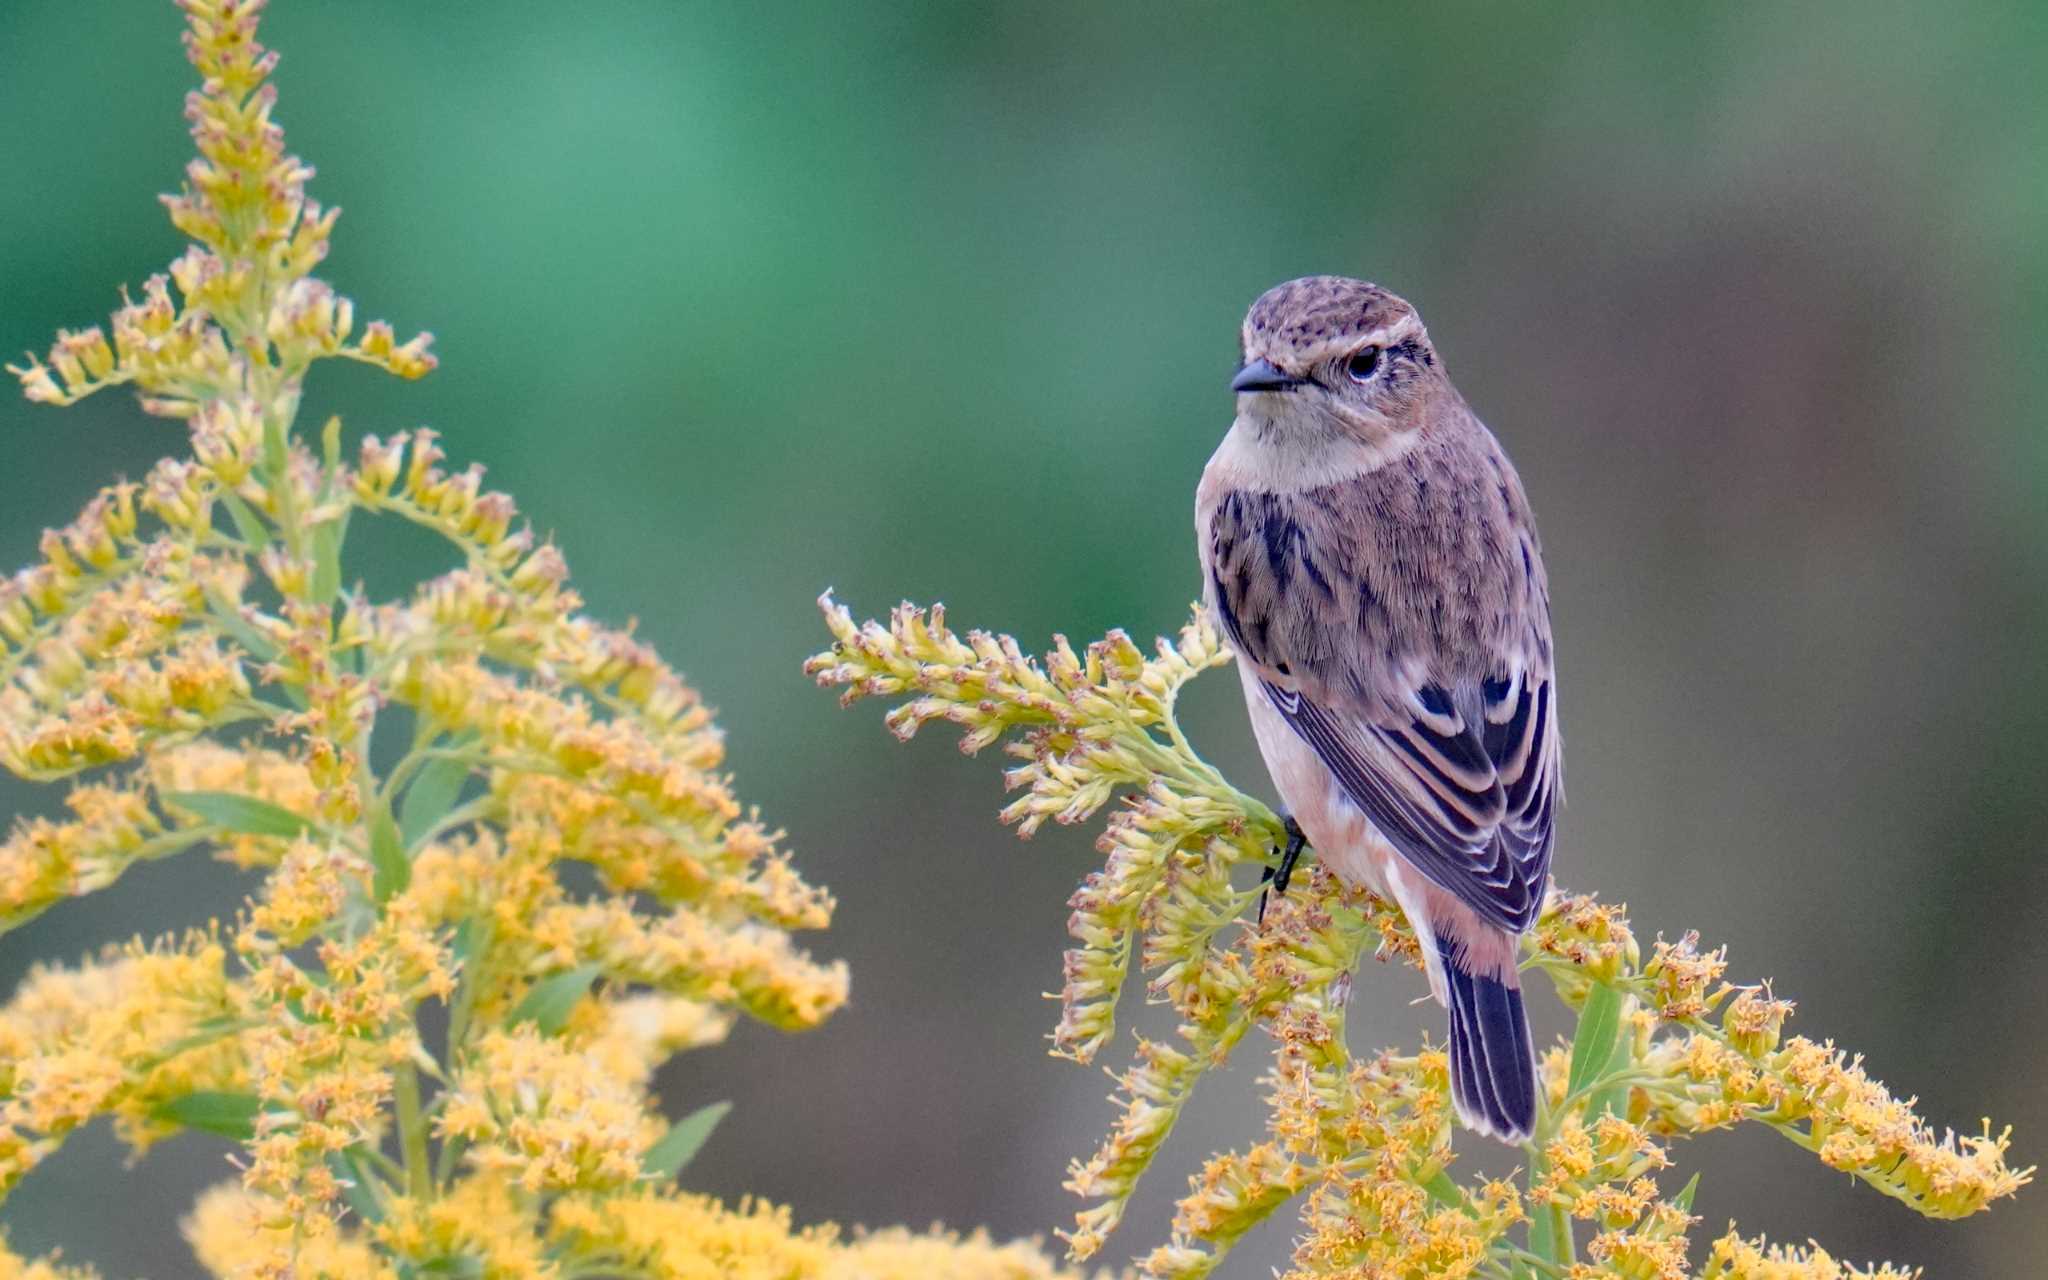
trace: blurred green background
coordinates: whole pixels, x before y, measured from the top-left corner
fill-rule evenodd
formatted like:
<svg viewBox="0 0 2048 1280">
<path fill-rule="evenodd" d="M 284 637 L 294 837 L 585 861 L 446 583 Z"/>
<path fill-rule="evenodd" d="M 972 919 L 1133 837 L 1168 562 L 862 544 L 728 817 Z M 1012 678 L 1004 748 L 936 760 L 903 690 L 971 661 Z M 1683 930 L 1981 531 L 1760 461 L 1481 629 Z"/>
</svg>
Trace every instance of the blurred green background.
<svg viewBox="0 0 2048 1280">
<path fill-rule="evenodd" d="M 1089 834 L 1056 830 L 1021 848 L 996 823 L 998 760 L 963 761 L 942 738 L 895 747 L 868 708 L 843 714 L 797 670 L 822 637 L 811 601 L 827 585 L 867 614 L 909 595 L 1042 647 L 1052 632 L 1170 631 L 1198 591 L 1189 513 L 1196 475 L 1228 423 L 1236 323 L 1258 291 L 1308 271 L 1367 275 L 1418 301 L 1459 384 L 1515 455 L 1543 521 L 1563 667 L 1570 789 L 1558 874 L 1630 905 L 1644 937 L 1695 928 L 1802 1005 L 1796 1028 L 1849 1044 L 1939 1123 L 2014 1122 L 2021 1165 L 2048 1154 L 2048 858 L 2048 361 L 2048 8 L 2029 3 L 1871 6 L 1091 5 L 676 3 L 437 5 L 281 1 L 267 23 L 291 145 L 319 168 L 314 195 L 346 209 L 326 274 L 370 315 L 436 331 L 443 370 L 410 386 L 355 367 L 316 374 L 306 416 L 343 411 L 352 432 L 433 424 L 561 540 L 595 613 L 639 624 L 721 710 L 739 783 L 843 904 L 818 950 L 853 962 L 854 1001 L 822 1031 L 790 1040 L 753 1027 L 663 1074 L 671 1110 L 727 1096 L 738 1104 L 686 1180 L 794 1203 L 800 1220 L 987 1224 L 1002 1235 L 1045 1232 L 1078 1206 L 1057 1183 L 1109 1121 L 1106 1079 L 1044 1057 L 1069 889 L 1094 861 Z M 154 200 L 184 163 L 178 16 L 169 4 L 7 0 L 0 27 L 0 350 L 43 349 L 56 326 L 89 323 L 181 247 Z M 1704 1221 L 1970 1275 L 2033 1273 L 2048 1246 L 2040 1188 L 1968 1224 L 1929 1224 L 1760 1131 L 1699 1140 Z M 192 1274 L 174 1228 L 198 1188 L 230 1174 L 224 1146 L 180 1139 L 130 1169 L 99 1127 L 31 1177 L 0 1213 L 18 1248 L 62 1246 L 115 1276 Z M 181 446 L 179 431 L 113 394 L 64 413 L 0 396 L 0 562 L 20 563 L 96 486 Z M 248 886 L 222 867 L 160 864 L 0 940 L 0 986 L 43 957 L 233 912 Z M 1149 1248 L 1200 1156 L 1256 1134 L 1258 1047 L 1202 1096 L 1111 1255 Z M 1357 987 L 1356 1048 L 1441 1033 L 1413 975 L 1368 965 Z M 1265 789 L 1232 677 L 1214 675 L 1190 695 L 1197 744 L 1239 779 Z M 404 538 L 364 531 L 354 571 L 387 594 L 413 575 Z M 1264 1275 L 1288 1250 L 1287 1216 L 1246 1242 L 1230 1272 Z M 6 784 L 0 811 L 49 812 L 55 793 Z"/>
</svg>

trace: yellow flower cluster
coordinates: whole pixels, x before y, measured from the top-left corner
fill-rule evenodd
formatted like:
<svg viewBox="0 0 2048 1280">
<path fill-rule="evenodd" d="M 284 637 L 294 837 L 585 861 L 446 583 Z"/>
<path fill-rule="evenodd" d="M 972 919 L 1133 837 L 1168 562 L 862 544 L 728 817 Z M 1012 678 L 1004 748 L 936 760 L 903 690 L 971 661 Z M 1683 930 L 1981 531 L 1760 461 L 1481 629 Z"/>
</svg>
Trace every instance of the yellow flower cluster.
<svg viewBox="0 0 2048 1280">
<path fill-rule="evenodd" d="M 639 1177 L 646 1152 L 663 1132 L 642 1103 L 644 1074 L 621 1072 L 604 1056 L 543 1034 L 529 1023 L 511 1031 L 493 1030 L 485 1035 L 455 1077 L 435 1124 L 438 1135 L 467 1143 L 469 1161 L 478 1171 L 505 1175 L 530 1194 L 576 1190 L 612 1190 L 630 1185 Z"/>
<path fill-rule="evenodd" d="M 176 852 L 176 841 L 152 845 L 163 830 L 145 795 L 131 787 L 93 784 L 74 788 L 65 799 L 76 820 L 58 823 L 40 819 L 18 824 L 0 849 L 0 927 L 19 925 L 60 901 L 109 884 L 138 859 L 153 851 Z"/>
<path fill-rule="evenodd" d="M 1917 1269 L 1899 1268 L 1886 1263 L 1867 1268 L 1841 1263 L 1817 1245 L 1804 1248 L 1769 1245 L 1761 1240 L 1750 1242 L 1731 1232 L 1714 1242 L 1704 1270 L 1699 1273 L 1699 1280 L 1912 1280 L 1920 1274 Z"/>
<path fill-rule="evenodd" d="M 188 630 L 185 624 L 205 609 L 208 587 L 229 591 L 221 561 L 198 550 L 208 539 L 188 529 L 169 528 L 145 540 L 137 530 L 142 515 L 160 518 L 170 509 L 160 500 L 157 475 L 137 503 L 132 486 L 114 486 L 97 496 L 67 529 L 44 534 L 41 563 L 0 584 L 0 764 L 23 776 L 46 779 L 136 757 L 150 743 L 219 727 L 249 715 L 250 680 L 237 654 L 206 632 Z"/>
<path fill-rule="evenodd" d="M 209 932 L 151 946 L 133 944 L 76 967 L 34 969 L 0 1012 L 0 1194 L 10 1189 L 79 1126 L 100 1116 L 112 1116 L 118 1133 L 139 1150 L 182 1127 L 180 1103 L 191 1097 L 247 1088 L 249 1073 L 242 1040 L 251 1024 L 252 1000 L 249 991 L 229 974 L 227 947 Z"/>
<path fill-rule="evenodd" d="M 25 367 L 11 367 L 31 399 L 66 405 L 107 386 L 134 383 L 151 413 L 190 418 L 205 401 L 271 391 L 299 376 L 313 359 L 337 355 L 375 363 L 402 377 L 419 377 L 433 368 L 426 335 L 398 345 L 389 326 L 377 321 L 352 345 L 353 306 L 309 274 L 324 259 L 338 210 L 323 211 L 304 194 L 312 169 L 286 152 L 283 130 L 272 118 L 277 92 L 267 81 L 277 59 L 255 39 L 264 0 L 177 0 L 187 16 L 186 48 L 203 84 L 187 96 L 186 115 L 198 155 L 188 164 L 183 192 L 163 198 L 174 226 L 197 242 L 169 269 L 184 303 L 173 302 L 165 276 L 151 277 L 140 302 L 128 301 L 112 316 L 113 344 L 99 327 L 60 334 L 46 365 L 32 357 Z"/>
<path fill-rule="evenodd" d="M 1930 1217 L 1964 1217 L 2016 1192 L 2033 1173 L 2006 1165 L 2006 1136 L 1942 1137 L 1834 1048 L 1780 1035 L 1793 1006 L 1766 990 L 1725 984 L 1725 951 L 1702 951 L 1693 935 L 1655 944 L 1646 960 L 1619 907 L 1554 892 L 1525 943 L 1525 968 L 1544 972 L 1580 1018 L 1572 1044 L 1551 1049 L 1541 1063 L 1544 1101 L 1523 1184 L 1455 1182 L 1447 1066 L 1440 1048 L 1354 1060 L 1344 1043 L 1343 1008 L 1351 973 L 1367 951 L 1420 966 L 1414 938 L 1396 909 L 1316 868 L 1258 918 L 1247 910 L 1260 893 L 1247 868 L 1266 862 L 1284 837 L 1277 817 L 1198 758 L 1174 720 L 1174 699 L 1187 680 L 1230 659 L 1202 612 L 1149 659 L 1119 631 L 1079 654 L 1062 638 L 1040 663 L 1008 637 L 950 632 L 940 611 L 901 606 L 886 624 L 857 622 L 828 596 L 819 602 L 835 644 L 806 668 L 850 703 L 870 696 L 902 699 L 886 723 L 901 738 L 937 719 L 960 725 L 969 752 L 1002 740 L 1025 762 L 1008 775 L 1026 794 L 1000 815 L 1026 836 L 1046 819 L 1080 823 L 1121 797 L 1098 843 L 1105 862 L 1075 891 L 1056 1051 L 1086 1063 L 1114 1036 L 1114 1008 L 1133 969 L 1145 975 L 1147 997 L 1174 1010 L 1175 1040 L 1136 1039 L 1132 1065 L 1118 1074 L 1120 1116 L 1098 1151 L 1071 1167 L 1068 1188 L 1095 1201 L 1066 1237 L 1076 1259 L 1100 1249 L 1203 1075 L 1225 1062 L 1255 1025 L 1273 1040 L 1266 1138 L 1246 1150 L 1212 1156 L 1178 1205 L 1170 1241 L 1141 1260 L 1147 1276 L 1189 1278 L 1212 1274 L 1237 1238 L 1287 1203 L 1301 1202 L 1294 1276 L 1816 1277 L 1901 1275 L 1843 1269 L 1824 1253 L 1767 1249 L 1729 1233 L 1696 1270 L 1689 1252 L 1693 1187 L 1665 1194 L 1666 1141 L 1747 1120 L 1761 1123 Z"/>
<path fill-rule="evenodd" d="M 2012 1170 L 2005 1161 L 2010 1132 L 1958 1136 L 1951 1132 L 1936 1136 L 1906 1102 L 1894 1097 L 1841 1050 L 1797 1036 L 1778 1048 L 1745 1050 L 1725 1028 L 1721 1037 L 1708 1033 L 1660 1041 L 1643 1057 L 1642 1068 L 1656 1082 L 1643 1090 L 1657 1129 L 1688 1134 L 1752 1119 L 1770 1125 L 1818 1155 L 1828 1166 L 1850 1173 L 1931 1218 L 1957 1218 L 1976 1213 L 2025 1184 L 2031 1171 Z"/>
<path fill-rule="evenodd" d="M 764 1205 L 722 1206 L 673 1185 L 723 1108 L 666 1124 L 650 1089 L 655 1069 L 675 1053 L 720 1042 L 741 1015 L 793 1030 L 814 1026 L 846 1002 L 845 966 L 811 959 L 790 935 L 829 924 L 833 898 L 802 880 L 770 829 L 732 793 L 719 732 L 695 694 L 650 646 L 585 616 L 562 555 L 521 526 L 511 497 L 485 489 L 479 465 L 450 472 L 432 431 L 364 438 L 351 454 L 334 419 L 310 441 L 295 426 L 304 376 L 320 358 L 355 358 L 409 379 L 434 367 L 425 334 L 404 344 L 315 277 L 337 219 L 305 196 L 311 169 L 287 151 L 257 25 L 264 0 L 179 0 L 201 85 L 186 101 L 196 155 L 168 212 L 193 245 L 100 328 L 60 333 L 48 356 L 12 368 L 30 399 L 64 405 L 108 386 L 133 385 L 145 410 L 184 422 L 190 452 L 99 494 L 70 526 L 45 534 L 40 562 L 0 584 L 0 765 L 31 780 L 77 776 L 66 819 L 20 821 L 0 846 L 0 931 L 109 883 L 136 862 L 202 847 L 251 874 L 250 896 L 234 919 L 178 940 L 127 948 L 73 969 L 37 969 L 0 1010 L 0 1196 L 85 1121 L 105 1115 L 136 1148 L 188 1128 L 238 1139 L 240 1178 L 204 1196 L 186 1226 L 199 1261 L 220 1277 L 467 1275 L 486 1277 L 1052 1277 L 1060 1274 L 1035 1246 L 894 1230 L 847 1240 Z M 462 563 L 393 602 L 373 602 L 349 584 L 343 554 L 351 521 L 384 515 L 415 523 L 451 543 Z M 0 1272 L 53 1280 L 78 1274 L 0 1251 Z"/>
<path fill-rule="evenodd" d="M 298 1245 L 298 1272 L 326 1280 L 395 1280 L 402 1267 L 433 1273 L 464 1264 L 484 1280 L 534 1280 L 566 1274 L 642 1277 L 646 1280 L 1082 1280 L 1080 1272 L 1059 1268 L 1028 1240 L 997 1244 L 981 1231 L 964 1237 L 936 1229 L 918 1234 L 899 1228 L 846 1235 L 833 1226 L 797 1227 L 788 1209 L 753 1200 L 731 1208 L 707 1197 L 646 1187 L 623 1193 L 562 1195 L 542 1214 L 512 1179 L 477 1173 L 429 1204 L 401 1196 L 375 1206 L 376 1220 L 354 1228 L 331 1226 Z M 290 1225 L 272 1216 L 268 1203 L 231 1184 L 207 1192 L 183 1225 L 200 1263 L 217 1276 L 235 1276 L 257 1269 L 294 1235 Z M 45 1270 L 33 1280 L 86 1280 Z"/>
<path fill-rule="evenodd" d="M 226 829 L 162 797 L 228 791 L 263 800 L 293 814 L 311 818 L 315 796 L 305 769 L 277 751 L 260 748 L 230 749 L 203 739 L 154 749 L 142 770 L 117 784 L 89 783 L 74 787 L 64 799 L 75 818 L 61 822 L 39 819 L 18 822 L 0 848 L 0 932 L 19 926 L 61 901 L 106 887 L 137 862 L 170 856 L 204 842 L 213 842 L 218 857 L 244 867 L 273 866 L 295 849 L 304 857 L 319 856 L 323 850 L 312 842 Z M 273 881 L 272 892 L 285 886 Z"/>
</svg>

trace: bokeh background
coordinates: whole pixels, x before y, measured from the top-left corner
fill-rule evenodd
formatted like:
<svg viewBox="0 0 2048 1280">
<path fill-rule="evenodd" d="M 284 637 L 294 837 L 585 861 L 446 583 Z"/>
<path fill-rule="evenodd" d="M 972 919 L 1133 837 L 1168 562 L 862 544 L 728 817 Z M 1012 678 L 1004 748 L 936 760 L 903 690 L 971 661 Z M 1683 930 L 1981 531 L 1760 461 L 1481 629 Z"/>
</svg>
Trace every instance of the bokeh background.
<svg viewBox="0 0 2048 1280">
<path fill-rule="evenodd" d="M 437 332 L 443 370 L 410 386 L 352 367 L 317 374 L 306 414 L 343 410 L 352 432 L 433 424 L 562 541 L 595 612 L 639 623 L 721 710 L 738 779 L 843 905 L 817 950 L 852 961 L 855 999 L 822 1031 L 792 1040 L 752 1027 L 663 1075 L 672 1109 L 729 1096 L 738 1108 L 685 1177 L 704 1189 L 791 1201 L 803 1220 L 986 1224 L 1004 1236 L 1048 1231 L 1078 1206 L 1057 1184 L 1109 1120 L 1107 1079 L 1045 1057 L 1068 891 L 1094 860 L 1089 834 L 1056 830 L 1023 847 L 996 825 L 997 760 L 962 760 L 940 735 L 899 748 L 867 707 L 846 715 L 797 671 L 822 636 L 811 601 L 828 584 L 864 613 L 912 596 L 1024 639 L 1172 630 L 1196 594 L 1190 493 L 1229 416 L 1235 327 L 1247 301 L 1276 280 L 1322 270 L 1370 276 L 1419 301 L 1456 380 L 1515 455 L 1543 521 L 1562 657 L 1571 798 L 1557 864 L 1564 881 L 1628 903 L 1644 936 L 1695 928 L 1800 1002 L 1799 1030 L 1848 1043 L 1939 1123 L 2014 1122 L 2020 1164 L 2048 1156 L 2048 857 L 2048 238 L 2048 8 L 2026 3 L 1644 6 L 1030 4 L 501 3 L 488 7 L 281 0 L 267 24 L 292 145 L 319 168 L 314 194 L 346 209 L 327 274 L 370 313 Z M 55 326 L 89 323 L 180 247 L 155 202 L 187 154 L 171 5 L 7 0 L 0 33 L 0 350 L 42 349 Z M 2048 1245 L 2041 1189 L 1967 1224 L 1928 1224 L 1760 1131 L 1698 1141 L 1705 1219 L 1961 1275 L 2031 1274 Z M 0 1214 L 19 1248 L 64 1247 L 114 1275 L 189 1276 L 174 1224 L 201 1186 L 231 1173 L 222 1146 L 180 1139 L 132 1167 L 98 1127 L 29 1179 Z M 113 394 L 63 413 L 0 396 L 0 562 L 18 563 L 99 484 L 180 446 L 177 430 Z M 247 887 L 222 867 L 157 864 L 0 940 L 0 987 L 32 962 L 232 912 Z M 1150 1247 L 1198 1158 L 1256 1133 L 1258 1047 L 1200 1098 L 1111 1254 Z M 1360 1049 L 1439 1030 L 1412 974 L 1367 965 L 1352 1033 Z M 1263 790 L 1233 678 L 1199 681 L 1188 718 L 1203 751 Z M 408 581 L 407 542 L 370 529 L 351 539 L 359 574 L 386 593 Z M 1286 1216 L 1245 1244 L 1230 1273 L 1264 1275 L 1288 1250 Z M 0 812 L 52 811 L 55 794 L 7 783 Z"/>
</svg>

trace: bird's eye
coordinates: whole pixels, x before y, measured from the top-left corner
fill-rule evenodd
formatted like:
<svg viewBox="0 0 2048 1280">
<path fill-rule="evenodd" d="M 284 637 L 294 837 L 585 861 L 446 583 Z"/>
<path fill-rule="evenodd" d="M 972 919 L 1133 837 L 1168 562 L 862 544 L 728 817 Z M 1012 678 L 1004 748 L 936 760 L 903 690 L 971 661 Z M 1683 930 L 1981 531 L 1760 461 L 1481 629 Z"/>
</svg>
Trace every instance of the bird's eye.
<svg viewBox="0 0 2048 1280">
<path fill-rule="evenodd" d="M 1381 348 L 1375 345 L 1369 345 L 1352 354 L 1345 365 L 1348 376 L 1354 381 L 1362 383 L 1368 381 L 1378 369 L 1382 353 Z"/>
</svg>

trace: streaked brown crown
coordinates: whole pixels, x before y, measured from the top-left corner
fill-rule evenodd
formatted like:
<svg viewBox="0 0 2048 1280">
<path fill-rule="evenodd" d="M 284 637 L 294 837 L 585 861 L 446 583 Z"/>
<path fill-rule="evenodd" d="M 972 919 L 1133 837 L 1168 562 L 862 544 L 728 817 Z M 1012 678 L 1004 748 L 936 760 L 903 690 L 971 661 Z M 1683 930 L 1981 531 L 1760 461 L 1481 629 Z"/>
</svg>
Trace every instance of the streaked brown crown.
<svg viewBox="0 0 2048 1280">
<path fill-rule="evenodd" d="M 1416 317 L 1415 309 L 1405 300 L 1373 283 L 1337 276 L 1309 276 L 1283 283 L 1267 291 L 1251 306 L 1244 324 L 1245 348 L 1303 351 L 1340 345 L 1353 338 L 1389 328 L 1401 320 Z"/>
</svg>

